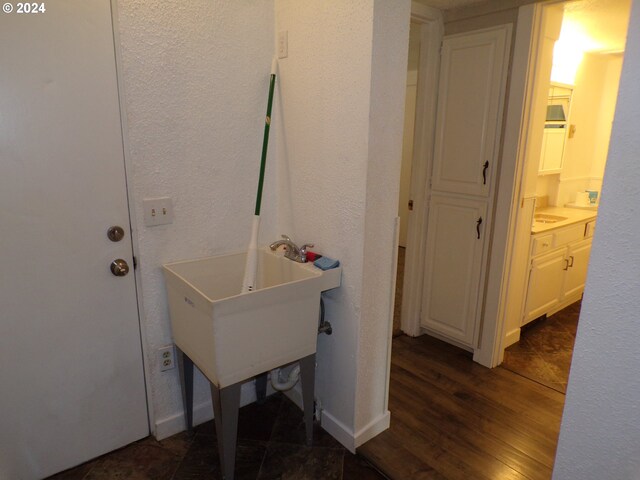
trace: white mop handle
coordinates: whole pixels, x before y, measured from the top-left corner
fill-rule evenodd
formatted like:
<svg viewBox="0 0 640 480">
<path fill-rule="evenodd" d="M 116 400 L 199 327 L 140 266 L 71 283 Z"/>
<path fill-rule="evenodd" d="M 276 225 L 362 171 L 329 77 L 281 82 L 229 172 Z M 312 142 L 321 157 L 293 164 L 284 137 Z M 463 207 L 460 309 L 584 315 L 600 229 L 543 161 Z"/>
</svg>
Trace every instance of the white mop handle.
<svg viewBox="0 0 640 480">
<path fill-rule="evenodd" d="M 260 220 L 260 215 L 254 215 L 253 220 L 251 238 L 247 253 L 244 277 L 242 285 L 242 293 L 246 293 L 255 290 L 258 261 L 257 243 Z"/>
<path fill-rule="evenodd" d="M 277 65 L 277 56 L 274 55 L 272 59 L 271 71 L 271 75 L 276 75 Z"/>
</svg>

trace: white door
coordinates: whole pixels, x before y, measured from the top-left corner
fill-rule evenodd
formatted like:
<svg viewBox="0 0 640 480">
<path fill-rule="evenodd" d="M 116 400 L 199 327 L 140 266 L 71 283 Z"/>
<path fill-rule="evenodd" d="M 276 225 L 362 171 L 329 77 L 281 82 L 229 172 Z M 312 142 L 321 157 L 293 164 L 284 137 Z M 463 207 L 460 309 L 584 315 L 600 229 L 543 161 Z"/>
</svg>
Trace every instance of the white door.
<svg viewBox="0 0 640 480">
<path fill-rule="evenodd" d="M 486 217 L 486 202 L 446 196 L 433 195 L 431 199 L 428 225 L 425 276 L 425 285 L 421 321 L 423 327 L 444 335 L 469 346 L 473 345 L 478 308 L 477 308 L 479 292 Z"/>
<path fill-rule="evenodd" d="M 510 24 L 493 28 L 444 37 L 442 48 L 434 147 L 426 241 L 425 279 L 422 302 L 421 327 L 470 347 L 475 347 L 482 302 L 480 296 L 485 255 L 485 239 L 489 221 L 487 215 L 492 205 L 492 183 L 500 142 L 500 123 L 506 83 L 506 70 L 511 29 Z"/>
<path fill-rule="evenodd" d="M 485 196 L 489 195 L 492 172 L 496 171 L 495 165 L 499 151 L 500 123 L 506 78 L 506 68 L 508 57 L 508 47 L 507 42 L 510 37 L 510 26 L 505 25 L 491 29 L 445 37 L 443 41 L 439 85 L 432 185 L 433 191 Z"/>
<path fill-rule="evenodd" d="M 116 276 L 109 270 L 112 260 L 121 258 L 133 267 L 111 15 L 110 0 L 58 0 L 45 3 L 46 13 L 0 13 L 0 254 L 2 266 L 0 273 L 0 473 L 1 479 L 32 479 L 45 477 L 148 435 L 149 431 L 134 275 Z M 121 225 L 126 235 L 117 243 L 106 237 L 109 226 Z"/>
<path fill-rule="evenodd" d="M 568 262 L 568 268 L 565 277 L 565 281 L 563 291 L 565 297 L 570 297 L 574 295 L 582 293 L 584 289 L 586 281 L 589 261 L 592 243 L 592 239 L 589 239 L 571 246 L 567 254 Z"/>
</svg>

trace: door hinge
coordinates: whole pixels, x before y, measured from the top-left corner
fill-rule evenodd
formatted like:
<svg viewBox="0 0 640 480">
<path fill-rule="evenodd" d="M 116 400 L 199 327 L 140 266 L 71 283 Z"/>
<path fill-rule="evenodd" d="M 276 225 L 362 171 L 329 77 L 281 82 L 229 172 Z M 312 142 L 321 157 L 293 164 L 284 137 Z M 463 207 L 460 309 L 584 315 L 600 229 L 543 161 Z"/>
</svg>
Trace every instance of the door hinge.
<svg viewBox="0 0 640 480">
<path fill-rule="evenodd" d="M 414 204 L 413 200 L 409 200 L 408 203 L 408 207 L 409 211 L 413 211 Z"/>
<path fill-rule="evenodd" d="M 138 266 L 138 262 L 136 256 L 133 256 L 133 266 L 134 270 L 136 270 Z"/>
</svg>

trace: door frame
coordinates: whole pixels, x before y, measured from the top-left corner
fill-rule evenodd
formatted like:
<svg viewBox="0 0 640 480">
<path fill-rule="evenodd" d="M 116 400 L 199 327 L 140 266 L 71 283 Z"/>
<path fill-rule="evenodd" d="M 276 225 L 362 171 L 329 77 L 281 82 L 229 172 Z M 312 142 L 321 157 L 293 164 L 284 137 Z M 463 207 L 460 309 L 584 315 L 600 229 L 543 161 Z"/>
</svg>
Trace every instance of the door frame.
<svg viewBox="0 0 640 480">
<path fill-rule="evenodd" d="M 444 30 L 443 16 L 440 10 L 422 5 L 414 1 L 411 8 L 411 21 L 421 24 L 420 54 L 418 69 L 418 77 L 410 191 L 410 197 L 414 202 L 414 209 L 409 216 L 403 285 L 403 292 L 401 314 L 401 330 L 409 336 L 418 336 L 422 334 L 420 322 L 424 276 L 426 233 L 428 217 L 428 188 L 431 172 L 432 159 L 435 136 L 435 127 L 437 108 L 437 98 L 440 64 L 440 51 Z"/>
<path fill-rule="evenodd" d="M 131 179 L 133 178 L 133 161 L 130 154 L 130 143 L 128 135 L 128 128 L 123 71 L 123 65 L 121 53 L 120 31 L 118 19 L 118 11 L 117 0 L 109 0 L 111 8 L 111 15 L 114 49 L 117 89 L 118 93 L 125 178 L 125 184 L 127 195 L 127 203 L 129 218 L 129 227 L 131 234 L 131 241 L 134 259 L 137 263 L 133 270 L 135 284 L 141 347 L 147 411 L 147 417 L 149 433 L 153 433 L 153 425 L 155 425 L 155 412 L 151 396 L 152 388 L 148 346 L 146 322 L 142 322 L 145 317 L 142 290 L 142 281 L 139 261 L 140 257 L 138 224 L 135 211 L 135 197 Z"/>
</svg>

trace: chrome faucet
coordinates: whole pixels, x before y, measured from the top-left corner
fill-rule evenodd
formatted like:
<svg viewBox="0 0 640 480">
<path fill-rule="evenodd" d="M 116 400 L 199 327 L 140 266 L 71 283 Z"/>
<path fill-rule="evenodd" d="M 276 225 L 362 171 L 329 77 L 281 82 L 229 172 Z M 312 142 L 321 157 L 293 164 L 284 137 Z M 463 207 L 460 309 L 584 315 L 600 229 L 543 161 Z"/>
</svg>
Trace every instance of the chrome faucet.
<svg viewBox="0 0 640 480">
<path fill-rule="evenodd" d="M 277 250 L 280 246 L 284 246 L 285 250 L 285 257 L 300 263 L 307 263 L 307 256 L 308 248 L 315 246 L 312 244 L 305 244 L 301 247 L 298 247 L 288 236 L 283 234 L 281 240 L 278 240 L 270 244 L 270 249 L 273 251 Z"/>
</svg>

